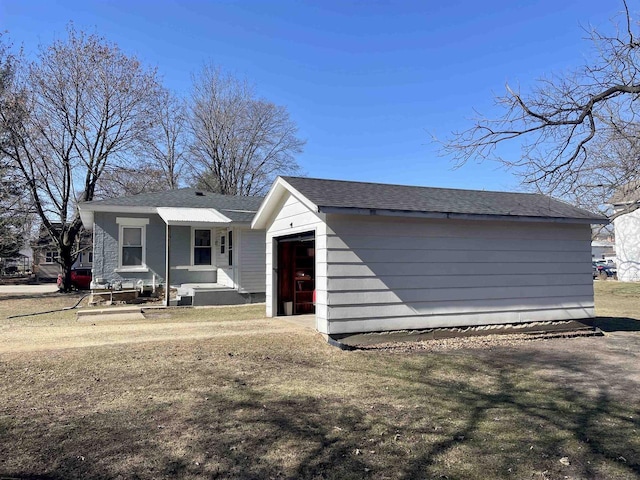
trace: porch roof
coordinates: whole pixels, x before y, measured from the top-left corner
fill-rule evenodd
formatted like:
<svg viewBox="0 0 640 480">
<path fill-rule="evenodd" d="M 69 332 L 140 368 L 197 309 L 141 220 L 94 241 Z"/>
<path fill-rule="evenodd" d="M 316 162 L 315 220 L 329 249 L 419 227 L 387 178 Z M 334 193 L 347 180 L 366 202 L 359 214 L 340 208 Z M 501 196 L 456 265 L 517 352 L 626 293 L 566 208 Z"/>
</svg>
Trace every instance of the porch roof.
<svg viewBox="0 0 640 480">
<path fill-rule="evenodd" d="M 157 214 L 163 219 L 166 224 L 171 225 L 213 226 L 218 225 L 227 225 L 233 221 L 213 208 L 189 208 L 167 207 L 157 207 Z"/>
</svg>

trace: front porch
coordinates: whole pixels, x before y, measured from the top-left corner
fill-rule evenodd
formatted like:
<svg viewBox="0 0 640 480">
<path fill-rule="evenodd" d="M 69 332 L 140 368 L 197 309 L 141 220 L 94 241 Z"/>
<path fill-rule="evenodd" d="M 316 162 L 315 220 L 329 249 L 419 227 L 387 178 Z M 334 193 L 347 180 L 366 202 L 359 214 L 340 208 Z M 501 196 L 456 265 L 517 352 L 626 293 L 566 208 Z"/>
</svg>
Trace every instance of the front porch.
<svg viewBox="0 0 640 480">
<path fill-rule="evenodd" d="M 175 306 L 195 306 L 218 305 L 235 305 L 265 302 L 265 297 L 264 293 L 241 293 L 236 289 L 216 283 L 184 283 L 178 286 L 171 287 L 176 289 L 176 299 L 170 301 L 170 305 Z"/>
</svg>

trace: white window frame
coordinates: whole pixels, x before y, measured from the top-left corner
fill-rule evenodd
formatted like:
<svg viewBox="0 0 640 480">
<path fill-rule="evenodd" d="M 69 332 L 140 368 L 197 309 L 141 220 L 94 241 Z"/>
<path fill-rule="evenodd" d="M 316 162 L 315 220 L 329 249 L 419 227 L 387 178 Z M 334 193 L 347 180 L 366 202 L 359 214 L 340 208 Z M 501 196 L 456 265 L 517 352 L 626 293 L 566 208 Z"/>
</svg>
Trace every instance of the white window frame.
<svg viewBox="0 0 640 480">
<path fill-rule="evenodd" d="M 60 258 L 59 257 L 59 252 L 56 250 L 50 249 L 48 249 L 44 251 L 43 260 L 43 264 L 47 264 L 49 265 L 59 263 L 55 260 Z M 48 260 L 47 256 L 50 256 L 51 260 Z"/>
<path fill-rule="evenodd" d="M 118 266 L 115 272 L 148 272 L 149 270 L 146 264 L 146 227 L 149 223 L 149 218 L 137 218 L 117 217 L 115 222 L 119 225 L 118 244 Z M 122 265 L 123 237 L 123 228 L 141 228 L 141 245 L 142 249 L 141 260 L 141 265 Z"/>
<path fill-rule="evenodd" d="M 215 229 L 203 227 L 192 227 L 191 230 L 190 253 L 190 265 L 189 270 L 195 271 L 196 270 L 201 270 L 205 271 L 216 270 L 215 259 L 216 248 L 215 245 Z M 210 233 L 210 238 L 211 246 L 210 244 L 211 254 L 211 263 L 207 265 L 194 265 L 195 257 L 194 253 L 195 247 L 195 230 L 208 230 Z"/>
</svg>

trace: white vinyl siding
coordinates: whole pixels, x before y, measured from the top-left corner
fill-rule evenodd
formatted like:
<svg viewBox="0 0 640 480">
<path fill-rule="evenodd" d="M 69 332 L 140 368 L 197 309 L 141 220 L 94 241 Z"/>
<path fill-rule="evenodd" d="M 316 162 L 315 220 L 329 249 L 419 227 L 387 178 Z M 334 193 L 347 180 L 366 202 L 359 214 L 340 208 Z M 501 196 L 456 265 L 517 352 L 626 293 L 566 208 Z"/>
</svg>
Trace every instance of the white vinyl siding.
<svg viewBox="0 0 640 480">
<path fill-rule="evenodd" d="M 327 277 L 328 333 L 332 334 L 405 329 L 412 329 L 588 318 L 594 316 L 589 225 L 554 223 L 430 220 L 379 217 L 329 215 L 327 221 Z"/>
<path fill-rule="evenodd" d="M 239 256 L 238 275 L 239 291 L 243 293 L 261 293 L 265 291 L 265 277 L 264 273 L 265 259 L 265 230 L 255 230 L 243 229 L 238 231 L 235 240 L 239 245 Z"/>
<path fill-rule="evenodd" d="M 277 287 L 274 283 L 276 279 L 273 269 L 273 262 L 277 251 L 274 238 L 306 232 L 315 232 L 316 284 L 316 328 L 322 333 L 327 333 L 326 280 L 326 225 L 324 221 L 324 215 L 310 211 L 305 205 L 292 195 L 287 195 L 277 210 L 277 214 L 266 232 L 266 308 L 268 317 L 274 316 L 277 311 L 276 305 Z"/>
</svg>

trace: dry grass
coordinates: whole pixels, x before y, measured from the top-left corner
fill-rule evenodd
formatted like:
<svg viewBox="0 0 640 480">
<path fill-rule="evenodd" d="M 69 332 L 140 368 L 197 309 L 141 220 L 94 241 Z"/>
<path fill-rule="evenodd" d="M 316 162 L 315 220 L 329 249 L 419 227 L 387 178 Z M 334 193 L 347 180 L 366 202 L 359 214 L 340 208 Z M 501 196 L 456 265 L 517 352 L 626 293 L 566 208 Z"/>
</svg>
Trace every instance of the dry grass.
<svg viewBox="0 0 640 480">
<path fill-rule="evenodd" d="M 545 479 L 581 478 L 612 479 L 640 478 L 640 379 L 637 372 L 640 331 L 618 332 L 612 319 L 607 337 L 535 342 L 514 348 L 417 354 L 368 351 L 344 352 L 329 346 L 308 330 L 262 318 L 262 307 L 186 310 L 137 322 L 99 322 L 77 325 L 73 311 L 2 322 L 0 364 L 0 477 L 52 479 L 83 478 L 357 478 L 522 478 Z M 611 282 L 596 283 L 599 315 L 629 319 L 620 321 L 631 330 L 640 312 L 640 289 Z M 0 319 L 21 302 L 20 309 L 38 311 L 53 304 L 69 305 L 68 297 L 49 296 L 46 301 L 0 300 Z M 60 342 L 25 351 L 7 345 L 25 345 L 38 336 Z M 64 336 L 71 330 L 78 341 Z"/>
</svg>

